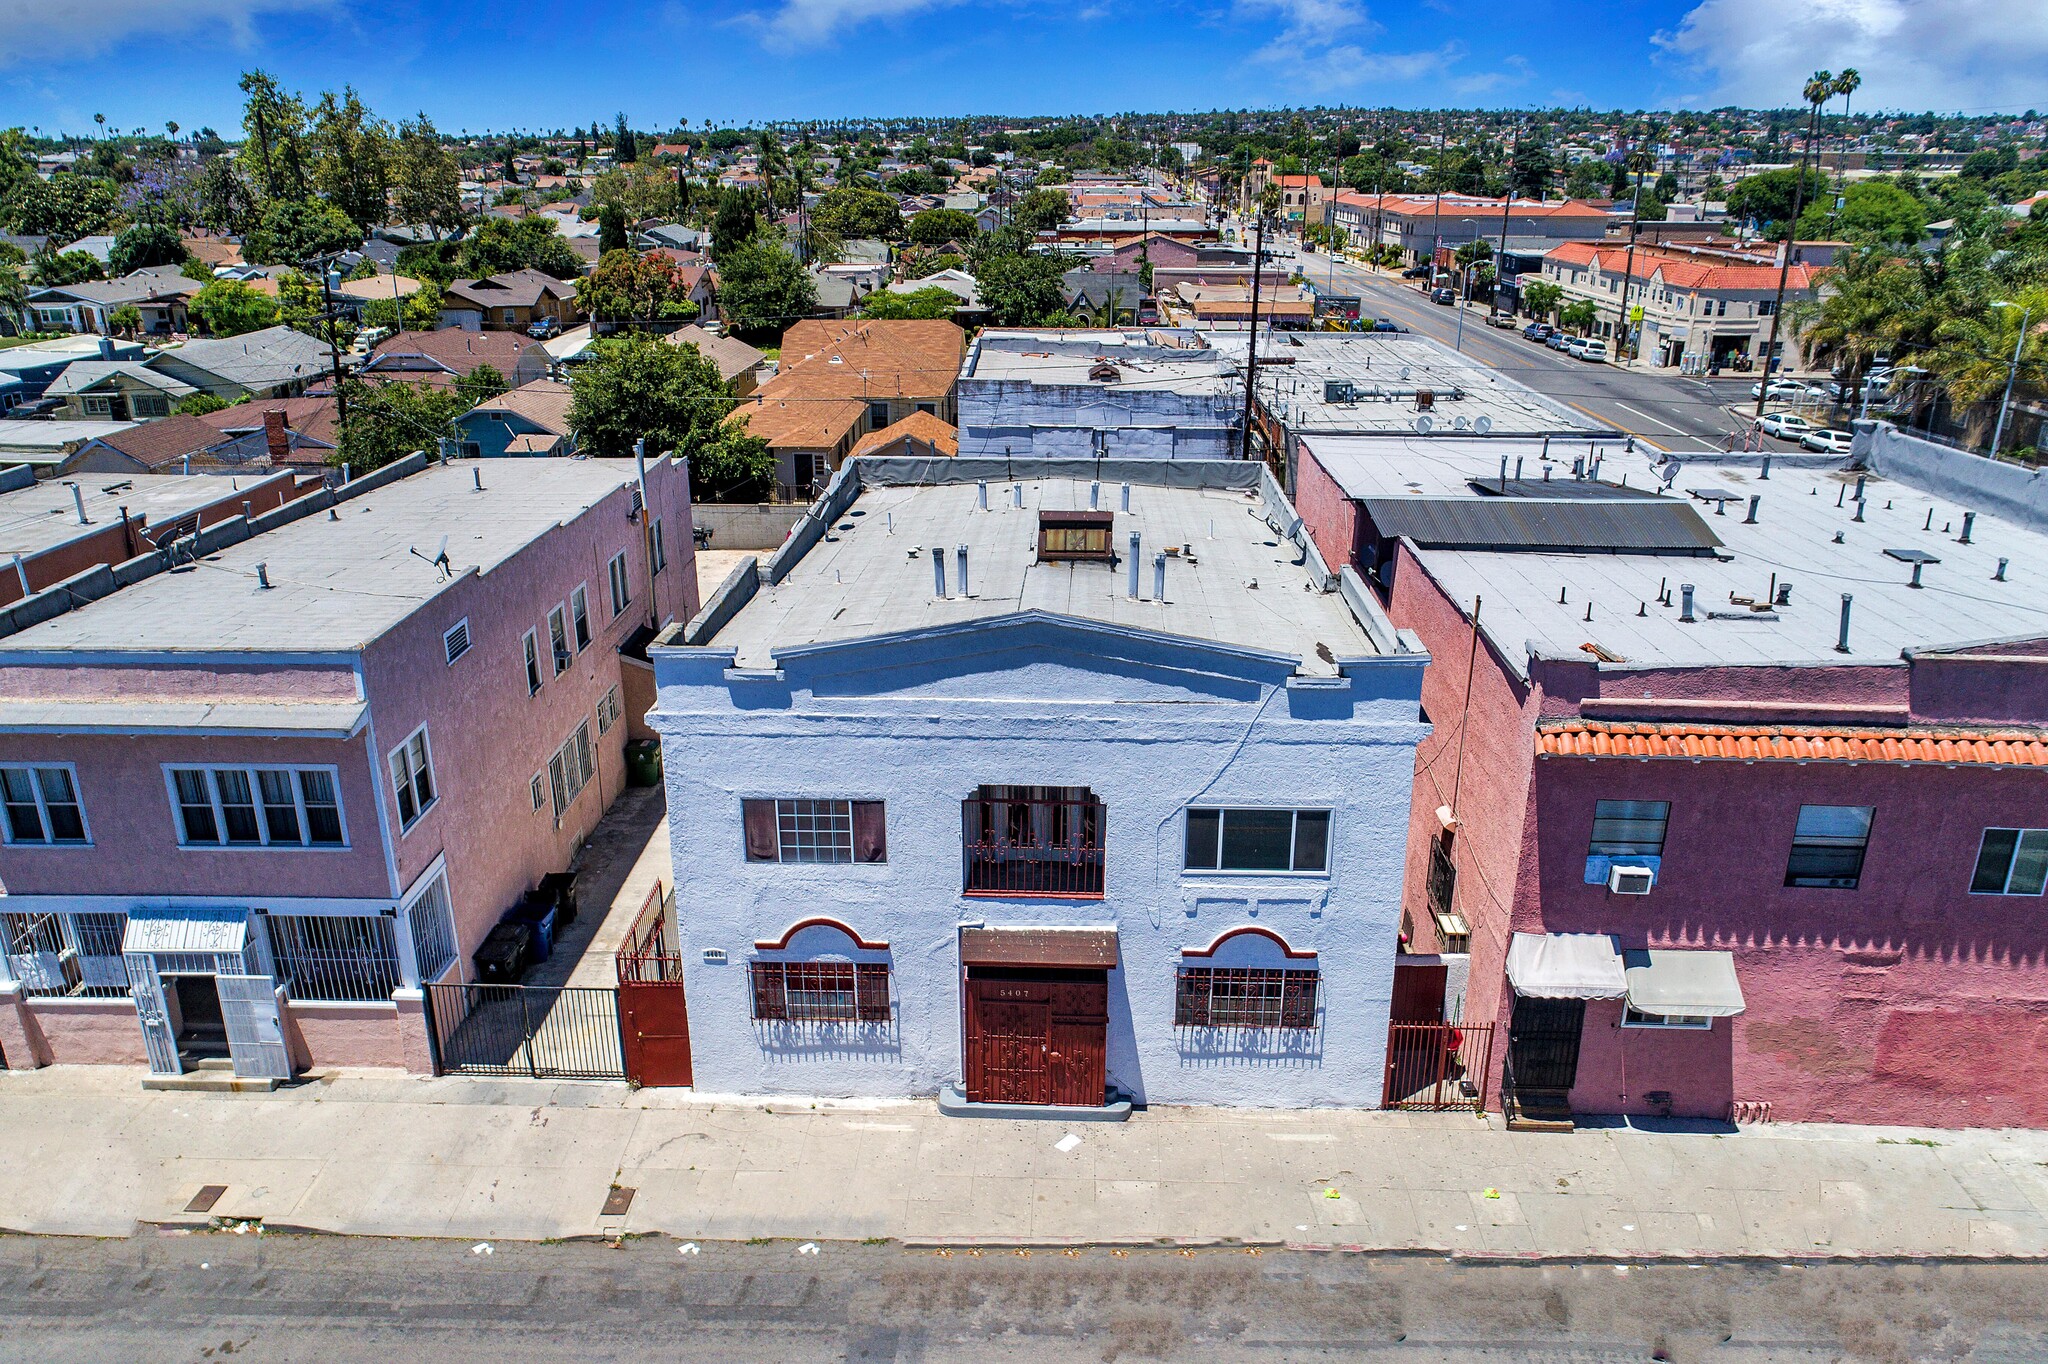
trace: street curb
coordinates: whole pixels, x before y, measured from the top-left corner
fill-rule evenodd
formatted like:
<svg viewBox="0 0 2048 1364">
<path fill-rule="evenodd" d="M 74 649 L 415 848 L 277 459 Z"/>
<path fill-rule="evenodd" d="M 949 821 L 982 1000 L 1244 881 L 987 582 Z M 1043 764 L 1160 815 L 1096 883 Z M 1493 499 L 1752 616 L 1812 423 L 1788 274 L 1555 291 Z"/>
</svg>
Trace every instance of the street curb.
<svg viewBox="0 0 2048 1364">
<path fill-rule="evenodd" d="M 1278 1248 L 1284 1244 L 1277 1239 L 1234 1239 L 1215 1237 L 1152 1237 L 1110 1238 L 1068 1237 L 958 1236 L 954 1237 L 905 1237 L 897 1243 L 908 1249 L 930 1250 L 941 1249 L 1066 1249 L 1095 1248 L 1132 1250 Z"/>
</svg>

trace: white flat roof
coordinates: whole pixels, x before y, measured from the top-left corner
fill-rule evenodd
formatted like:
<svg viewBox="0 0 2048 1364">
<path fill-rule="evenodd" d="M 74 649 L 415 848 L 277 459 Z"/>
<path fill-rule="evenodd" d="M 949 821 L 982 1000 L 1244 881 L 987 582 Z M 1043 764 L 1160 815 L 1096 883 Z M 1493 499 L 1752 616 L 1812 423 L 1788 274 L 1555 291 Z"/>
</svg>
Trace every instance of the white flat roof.
<svg viewBox="0 0 2048 1364">
<path fill-rule="evenodd" d="M 972 347 L 962 377 L 968 379 L 1025 382 L 1038 386 L 1084 386 L 1111 390 L 1161 391 L 1223 395 L 1234 391 L 1243 384 L 1241 361 L 1186 330 L 1130 329 L 1021 331 L 1017 330 L 984 331 Z M 1118 371 L 1115 379 L 1091 379 L 1090 373 L 1105 359 Z M 1188 343 L 1180 346 L 1159 344 L 1161 338 L 1178 338 Z"/>
<path fill-rule="evenodd" d="M 107 650 L 146 652 L 349 652 L 362 649 L 467 573 L 488 574 L 546 532 L 574 518 L 636 477 L 631 461 L 574 459 L 461 461 L 438 465 L 337 505 L 337 520 L 320 513 L 253 537 L 209 556 L 189 569 L 158 574 L 0 641 L 0 650 L 12 655 L 42 651 Z M 445 535 L 452 579 L 432 563 Z M 267 590 L 257 580 L 260 563 L 271 585 Z"/>
<path fill-rule="evenodd" d="M 1666 499 L 1685 499 L 1723 545 L 1714 555 L 1507 552 L 1449 549 L 1415 550 L 1425 569 L 1464 610 L 1482 597 L 1481 626 L 1509 664 L 1526 673 L 1528 654 L 1590 658 L 1589 643 L 1619 658 L 1615 665 L 1680 666 L 1897 662 L 1903 650 L 2048 634 L 2048 535 L 1984 514 L 1975 517 L 1970 545 L 1958 543 L 1967 506 L 1896 481 L 1868 475 L 1862 522 L 1855 521 L 1857 473 L 1840 467 L 1775 464 L 1766 482 L 1754 457 L 1739 463 L 1682 463 Z M 1609 447 L 1601 477 L 1612 482 L 1625 472 L 1636 487 L 1657 475 L 1647 454 L 1623 455 Z M 1730 598 L 1770 599 L 1774 585 L 1792 588 L 1788 606 L 1755 612 Z M 1850 652 L 1836 653 L 1842 593 L 1852 594 Z M 1683 583 L 1695 585 L 1695 623 L 1680 622 Z M 1912 588 L 1913 565 L 1886 551 L 1932 555 Z M 1722 514 L 1694 491 L 1728 494 Z M 1756 524 L 1745 523 L 1749 496 L 1761 496 Z M 1658 602 L 1663 587 L 1670 591 L 1671 606 Z M 2003 581 L 1995 580 L 2001 558 L 2007 562 Z"/>
<path fill-rule="evenodd" d="M 1119 483 L 1101 483 L 1100 507 L 1113 513 L 1110 539 L 1119 562 L 1037 562 L 1039 511 L 1088 509 L 1090 481 L 1082 477 L 1021 478 L 1024 506 L 1012 508 L 1012 482 L 989 484 L 989 511 L 980 511 L 975 482 L 864 487 L 825 539 L 801 558 L 781 583 L 763 588 L 704 645 L 736 648 L 739 667 L 769 668 L 778 649 L 906 632 L 1034 610 L 1298 658 L 1302 673 L 1331 676 L 1338 661 L 1380 652 L 1339 592 L 1310 591 L 1310 568 L 1295 562 L 1301 552 L 1266 523 L 1258 491 L 1132 483 L 1130 512 L 1121 511 Z M 948 587 L 958 591 L 958 545 L 968 546 L 970 597 L 936 596 L 931 553 L 945 553 Z M 1140 601 L 1128 596 L 1128 545 L 1131 532 L 1140 534 Z M 1154 556 L 1169 545 L 1181 552 L 1167 559 L 1165 605 L 1154 600 Z"/>
<path fill-rule="evenodd" d="M 1503 375 L 1498 369 L 1417 333 L 1268 332 L 1261 337 L 1258 391 L 1266 405 L 1293 431 L 1414 433 L 1420 430 L 1418 419 L 1427 416 L 1429 434 L 1447 436 L 1458 434 L 1528 435 L 1608 432 L 1614 428 Z M 1330 401 L 1327 384 L 1332 380 L 1352 386 L 1352 400 Z M 1417 390 L 1429 390 L 1433 400 L 1427 413 L 1417 408 Z"/>
<path fill-rule="evenodd" d="M 1355 499 L 1416 496 L 1472 496 L 1472 480 L 1496 481 L 1506 459 L 1509 479 L 1570 481 L 1575 460 L 1621 453 L 1624 438 L 1598 432 L 1576 437 L 1475 437 L 1467 435 L 1399 435 L 1325 434 L 1312 432 L 1302 435 L 1302 445 L 1348 497 Z M 1642 463 L 1623 461 L 1623 468 L 1603 464 L 1602 479 L 1614 483 L 1627 476 L 1632 487 L 1643 487 Z"/>
<path fill-rule="evenodd" d="M 240 492 L 280 478 L 290 480 L 290 474 L 236 476 L 174 475 L 85 475 L 41 482 L 32 487 L 0 495 L 0 555 L 32 555 L 118 523 L 122 506 L 151 528 L 200 508 L 223 502 L 232 504 Z M 78 496 L 82 496 L 87 524 L 78 520 Z"/>
</svg>

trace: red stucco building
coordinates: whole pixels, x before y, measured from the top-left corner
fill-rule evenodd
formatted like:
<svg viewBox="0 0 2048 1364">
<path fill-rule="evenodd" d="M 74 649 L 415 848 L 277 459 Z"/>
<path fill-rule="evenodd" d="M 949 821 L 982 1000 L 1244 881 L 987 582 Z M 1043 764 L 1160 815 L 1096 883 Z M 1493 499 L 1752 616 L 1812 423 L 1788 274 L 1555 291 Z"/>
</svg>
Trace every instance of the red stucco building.
<svg viewBox="0 0 2048 1364">
<path fill-rule="evenodd" d="M 1532 1124 L 1603 1114 L 1966 1126 L 2048 1124 L 2048 929 L 2041 892 L 2048 868 L 2048 535 L 2024 507 L 1895 468 L 1891 478 L 1797 460 L 1661 464 L 1620 447 L 1502 442 L 1313 437 L 1300 442 L 1295 499 L 1328 563 L 1349 565 L 1432 654 L 1423 701 L 1434 731 L 1418 750 L 1404 897 L 1408 948 L 1452 963 L 1449 1011 L 1470 1028 L 1494 1025 L 1487 1103 Z"/>
</svg>

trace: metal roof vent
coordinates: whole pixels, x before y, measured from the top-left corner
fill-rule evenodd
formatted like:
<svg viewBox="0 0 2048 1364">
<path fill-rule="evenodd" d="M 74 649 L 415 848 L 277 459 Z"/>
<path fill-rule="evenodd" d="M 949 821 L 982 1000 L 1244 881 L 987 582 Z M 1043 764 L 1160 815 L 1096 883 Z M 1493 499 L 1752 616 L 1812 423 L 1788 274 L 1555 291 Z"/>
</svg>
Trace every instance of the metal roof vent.
<svg viewBox="0 0 2048 1364">
<path fill-rule="evenodd" d="M 1928 564 L 1941 562 L 1940 558 L 1927 551 L 1919 549 L 1901 549 L 1889 548 L 1884 551 L 1886 556 L 1911 565 L 1912 573 L 1909 586 L 1918 590 L 1924 586 L 1921 580 L 1923 569 Z"/>
</svg>

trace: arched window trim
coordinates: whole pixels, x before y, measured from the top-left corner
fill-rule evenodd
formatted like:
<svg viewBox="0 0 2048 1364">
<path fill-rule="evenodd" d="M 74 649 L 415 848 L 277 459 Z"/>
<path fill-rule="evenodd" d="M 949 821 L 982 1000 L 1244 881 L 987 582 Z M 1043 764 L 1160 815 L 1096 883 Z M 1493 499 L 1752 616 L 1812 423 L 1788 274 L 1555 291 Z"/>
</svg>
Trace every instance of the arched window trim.
<svg viewBox="0 0 2048 1364">
<path fill-rule="evenodd" d="M 798 921 L 786 929 L 780 940 L 761 939 L 754 942 L 755 951 L 786 951 L 796 935 L 808 928 L 823 926 L 833 928 L 847 937 L 858 949 L 866 951 L 889 951 L 889 943 L 885 940 L 868 941 L 842 920 L 825 916 L 815 916 Z"/>
<path fill-rule="evenodd" d="M 1314 950 L 1297 951 L 1278 933 L 1262 926 L 1246 925 L 1227 930 L 1214 939 L 1206 948 L 1183 948 L 1183 956 L 1193 958 L 1213 958 L 1226 942 L 1241 935 L 1251 935 L 1265 938 L 1278 946 L 1285 957 L 1291 960 L 1314 960 L 1318 955 Z"/>
</svg>

